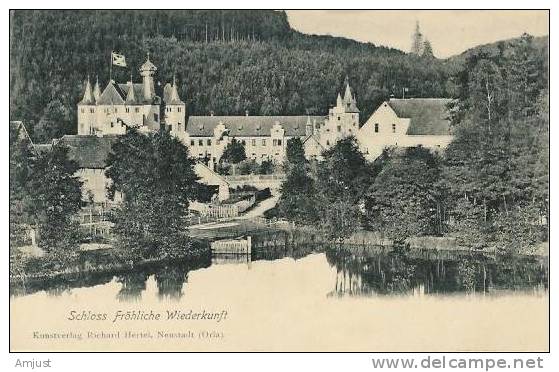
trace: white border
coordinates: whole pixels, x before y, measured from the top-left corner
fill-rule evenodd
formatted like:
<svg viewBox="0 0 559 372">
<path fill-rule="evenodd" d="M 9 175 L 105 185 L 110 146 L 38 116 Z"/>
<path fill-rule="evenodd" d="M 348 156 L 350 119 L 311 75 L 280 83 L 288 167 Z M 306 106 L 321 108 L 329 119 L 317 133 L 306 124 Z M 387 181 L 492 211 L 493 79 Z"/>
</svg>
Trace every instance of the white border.
<svg viewBox="0 0 559 372">
<path fill-rule="evenodd" d="M 116 371 L 120 370 L 139 371 L 175 370 L 180 371 L 194 370 L 199 371 L 284 371 L 288 368 L 294 370 L 341 371 L 372 371 L 371 357 L 414 357 L 419 360 L 428 354 L 215 354 L 117 354 L 8 354 L 8 287 L 7 279 L 2 287 L 0 314 L 4 331 L 0 339 L 1 370 L 20 370 L 13 367 L 17 358 L 30 359 L 52 359 L 53 363 L 52 371 Z M 85 6 L 100 8 L 150 8 L 158 5 L 167 8 L 201 7 L 210 8 L 260 8 L 264 6 L 273 9 L 304 9 L 309 8 L 324 9 L 345 7 L 355 9 L 367 8 L 390 9 L 410 9 L 421 7 L 425 9 L 461 9 L 526 8 L 551 9 L 551 18 L 559 8 L 553 6 L 556 1 L 520 1 L 516 0 L 502 1 L 475 0 L 456 2 L 425 0 L 420 2 L 414 1 L 339 1 L 325 0 L 321 1 L 289 0 L 265 4 L 260 1 L 249 1 L 243 0 L 232 3 L 224 1 L 205 1 L 201 4 L 174 0 L 158 3 L 123 0 L 119 1 L 98 0 L 94 2 L 64 1 L 45 2 L 35 1 L 8 1 L 4 13 L 5 20 L 2 47 L 6 54 L 2 61 L 3 82 L 2 99 L 5 115 L 4 144 L 1 148 L 3 181 L 1 185 L 2 239 L 4 245 L 0 267 L 0 278 L 7 278 L 8 222 L 8 161 L 7 130 L 9 107 L 8 45 L 9 25 L 7 15 L 10 8 L 70 8 Z M 552 348 L 551 355 L 543 354 L 545 370 L 559 370 L 559 359 L 557 323 L 552 316 L 551 344 Z M 557 114 L 559 106 L 553 102 L 559 94 L 557 75 L 552 68 L 551 77 L 552 106 L 551 111 L 551 143 L 558 143 Z M 559 296 L 556 272 L 559 264 L 553 263 L 551 267 L 552 288 L 551 314 L 557 314 Z M 551 198 L 551 243 L 557 239 L 558 199 L 554 194 Z M 551 60 L 557 60 L 559 33 L 557 23 L 550 22 Z M 556 170 L 559 148 L 551 147 L 551 184 L 556 185 Z M 499 357 L 499 354 L 461 354 L 462 357 Z M 503 354 L 504 358 L 525 356 L 535 358 L 539 354 Z M 551 253 L 556 262 L 559 253 Z"/>
</svg>

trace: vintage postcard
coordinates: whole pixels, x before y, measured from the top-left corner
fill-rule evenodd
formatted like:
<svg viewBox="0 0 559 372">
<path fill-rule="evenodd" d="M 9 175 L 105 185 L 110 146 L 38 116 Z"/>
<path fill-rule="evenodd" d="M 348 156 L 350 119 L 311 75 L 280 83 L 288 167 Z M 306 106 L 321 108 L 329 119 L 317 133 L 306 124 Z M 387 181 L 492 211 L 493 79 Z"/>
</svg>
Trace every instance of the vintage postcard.
<svg viewBox="0 0 559 372">
<path fill-rule="evenodd" d="M 9 230 L 10 352 L 234 351 L 307 352 L 549 352 L 549 10 L 10 10 Z"/>
</svg>

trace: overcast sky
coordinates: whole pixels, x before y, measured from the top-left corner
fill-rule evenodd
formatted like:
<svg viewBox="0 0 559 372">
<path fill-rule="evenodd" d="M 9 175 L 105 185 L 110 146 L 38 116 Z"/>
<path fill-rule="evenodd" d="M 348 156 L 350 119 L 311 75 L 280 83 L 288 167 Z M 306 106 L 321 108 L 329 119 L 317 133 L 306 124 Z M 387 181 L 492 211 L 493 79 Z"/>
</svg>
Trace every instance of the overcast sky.
<svg viewBox="0 0 559 372">
<path fill-rule="evenodd" d="M 308 34 L 325 34 L 344 37 L 400 49 L 407 52 L 410 48 L 412 35 L 415 28 L 415 22 L 419 21 L 423 36 L 430 40 L 436 57 L 442 58 L 461 53 L 467 49 L 477 45 L 519 36 L 524 32 L 537 36 L 549 34 L 548 11 L 462 11 L 458 10 L 442 11 L 394 11 L 386 10 L 362 11 L 340 10 L 300 11 L 294 10 L 287 12 L 291 26 L 295 29 Z"/>
</svg>

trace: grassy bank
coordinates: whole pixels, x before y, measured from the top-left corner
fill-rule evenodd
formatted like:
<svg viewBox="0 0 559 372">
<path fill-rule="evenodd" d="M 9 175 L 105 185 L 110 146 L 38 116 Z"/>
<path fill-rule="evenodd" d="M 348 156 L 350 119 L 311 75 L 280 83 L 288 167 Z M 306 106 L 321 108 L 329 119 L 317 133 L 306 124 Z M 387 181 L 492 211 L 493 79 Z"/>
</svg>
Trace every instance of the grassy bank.
<svg viewBox="0 0 559 372">
<path fill-rule="evenodd" d="M 40 257 L 28 257 L 24 256 L 14 257 L 21 262 L 10 262 L 10 265 L 16 265 L 21 269 L 15 270 L 10 269 L 10 284 L 24 284 L 36 281 L 56 280 L 60 278 L 71 278 L 86 274 L 104 274 L 115 273 L 147 267 L 151 265 L 161 265 L 171 261 L 175 261 L 196 259 L 210 254 L 209 246 L 206 241 L 196 240 L 192 240 L 192 249 L 182 257 L 175 257 L 171 259 L 166 257 L 157 257 L 135 261 L 125 258 L 116 250 L 111 247 L 102 249 L 80 251 L 75 259 L 70 262 L 66 262 L 56 261 L 47 255 Z M 53 269 L 47 268 L 49 263 L 53 265 Z"/>
</svg>

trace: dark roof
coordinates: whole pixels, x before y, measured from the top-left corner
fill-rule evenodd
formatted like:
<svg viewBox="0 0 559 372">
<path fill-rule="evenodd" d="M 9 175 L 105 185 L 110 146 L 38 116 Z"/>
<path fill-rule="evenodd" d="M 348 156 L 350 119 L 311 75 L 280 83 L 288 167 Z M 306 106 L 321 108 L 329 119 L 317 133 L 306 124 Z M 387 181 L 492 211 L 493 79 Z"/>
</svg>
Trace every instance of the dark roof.
<svg viewBox="0 0 559 372">
<path fill-rule="evenodd" d="M 190 136 L 197 137 L 213 137 L 214 133 L 214 129 L 221 121 L 229 131 L 229 137 L 271 136 L 271 129 L 276 122 L 282 125 L 285 132 L 285 136 L 292 137 L 298 136 L 302 137 L 306 135 L 306 124 L 309 117 L 314 126 L 314 122 L 324 122 L 324 116 L 224 116 L 190 116 L 188 120 L 186 129 Z"/>
<path fill-rule="evenodd" d="M 106 135 L 102 137 L 91 135 L 65 135 L 58 141 L 69 147 L 69 158 L 77 162 L 79 167 L 79 168 L 102 169 L 106 167 L 106 161 L 112 145 L 119 138 L 115 135 Z"/>
<path fill-rule="evenodd" d="M 126 97 L 126 93 L 120 88 L 118 84 L 114 83 L 109 83 L 100 96 L 96 104 L 103 105 L 120 105 L 124 104 Z"/>
<path fill-rule="evenodd" d="M 410 124 L 407 131 L 407 135 L 446 135 L 450 134 L 450 123 L 447 105 L 452 99 L 436 98 L 413 98 L 409 99 L 391 99 L 387 102 L 399 118 L 410 118 Z"/>
</svg>

